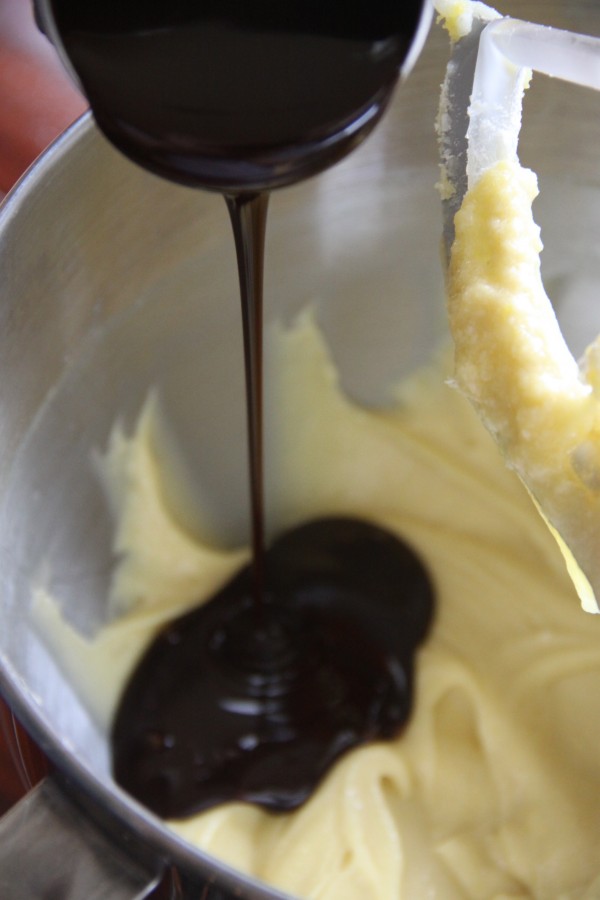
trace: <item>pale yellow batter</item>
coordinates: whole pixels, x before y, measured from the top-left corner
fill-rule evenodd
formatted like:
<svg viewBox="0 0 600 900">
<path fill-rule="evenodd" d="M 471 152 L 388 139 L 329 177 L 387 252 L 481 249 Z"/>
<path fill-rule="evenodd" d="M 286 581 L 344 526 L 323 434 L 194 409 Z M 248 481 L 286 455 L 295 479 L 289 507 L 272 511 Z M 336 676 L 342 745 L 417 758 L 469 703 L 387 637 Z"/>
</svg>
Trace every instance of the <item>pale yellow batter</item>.
<svg viewBox="0 0 600 900">
<path fill-rule="evenodd" d="M 578 900 L 600 898 L 600 619 L 582 615 L 556 546 L 517 477 L 507 467 L 465 398 L 445 383 L 446 366 L 438 362 L 402 384 L 394 411 L 373 413 L 356 407 L 340 393 L 336 374 L 312 317 L 306 314 L 289 330 L 278 335 L 273 373 L 285 415 L 278 441 L 281 462 L 276 476 L 285 490 L 278 514 L 281 526 L 322 513 L 343 512 L 370 518 L 392 529 L 414 545 L 428 565 L 437 587 L 439 609 L 432 634 L 418 655 L 416 712 L 405 734 L 395 742 L 354 751 L 332 771 L 314 797 L 295 814 L 275 816 L 235 803 L 172 826 L 190 842 L 293 894 L 325 900 L 505 900 L 519 898 Z M 115 500 L 116 544 L 124 558 L 115 574 L 112 602 L 121 617 L 90 645 L 59 624 L 51 600 L 40 592 L 37 611 L 59 658 L 88 679 L 82 690 L 100 718 L 108 723 L 122 679 L 168 605 L 180 608 L 211 591 L 245 556 L 200 548 L 170 520 L 161 498 L 161 474 L 153 452 L 153 431 L 159 427 L 156 402 L 150 401 L 131 437 L 116 429 L 101 467 Z M 111 671 L 109 682 L 93 673 Z"/>
<path fill-rule="evenodd" d="M 408 540 L 426 561 L 437 587 L 438 611 L 432 634 L 418 655 L 416 710 L 406 733 L 394 742 L 353 751 L 332 770 L 312 799 L 296 813 L 278 816 L 233 803 L 172 826 L 191 843 L 292 894 L 322 900 L 599 900 L 600 888 L 600 620 L 581 615 L 558 549 L 521 482 L 509 468 L 465 399 L 446 382 L 450 369 L 440 360 L 401 385 L 395 410 L 377 414 L 355 407 L 341 394 L 327 350 L 310 314 L 277 336 L 272 379 L 277 388 L 276 407 L 285 411 L 276 443 L 276 520 L 280 528 L 320 514 L 346 513 L 375 520 Z M 563 343 L 539 276 L 539 235 L 530 213 L 536 177 L 508 161 L 487 172 L 467 196 L 458 218 L 449 276 L 449 312 L 456 349 L 455 379 L 554 525 L 568 541 L 592 584 L 600 582 L 600 560 L 593 554 L 600 535 L 600 439 L 596 395 L 600 387 L 595 346 L 581 372 Z M 107 727 L 128 671 L 160 622 L 210 594 L 246 557 L 246 551 L 222 552 L 198 545 L 172 520 L 165 506 L 154 437 L 160 425 L 159 403 L 150 398 L 131 437 L 117 427 L 99 469 L 115 514 L 115 550 L 120 557 L 109 602 L 117 618 L 90 645 L 63 624 L 50 597 L 39 590 L 36 616 L 48 639 L 99 720 Z M 467 31 L 475 3 L 442 2 L 454 38 Z M 591 605 L 589 585 L 578 585 Z"/>
<path fill-rule="evenodd" d="M 502 448 L 508 460 L 527 485 L 548 520 L 574 554 L 589 583 L 575 575 L 585 607 L 597 612 L 595 599 L 600 585 L 600 463 L 599 346 L 591 345 L 580 368 L 573 359 L 563 339 L 542 284 L 539 259 L 540 235 L 531 213 L 531 204 L 537 192 L 534 174 L 506 161 L 487 171 L 468 194 L 456 219 L 456 240 L 453 248 L 449 282 L 449 315 L 456 348 L 456 380 Z"/>
<path fill-rule="evenodd" d="M 585 609 L 598 613 L 600 584 L 600 339 L 591 344 L 579 365 L 572 356 L 562 336 L 540 275 L 541 238 L 531 210 L 537 191 L 536 174 L 521 167 L 515 154 L 507 153 L 505 158 L 495 162 L 480 174 L 470 188 L 455 219 L 455 237 L 448 273 L 448 302 L 450 325 L 455 345 L 455 383 L 473 403 L 482 420 L 500 446 L 509 465 L 520 475 L 558 540 Z M 474 15 L 486 20 L 498 15 L 481 4 L 462 0 L 435 0 L 453 41 L 469 32 Z M 515 119 L 509 126 L 518 138 L 520 120 Z M 469 154 L 477 155 L 478 146 L 469 146 Z"/>
</svg>

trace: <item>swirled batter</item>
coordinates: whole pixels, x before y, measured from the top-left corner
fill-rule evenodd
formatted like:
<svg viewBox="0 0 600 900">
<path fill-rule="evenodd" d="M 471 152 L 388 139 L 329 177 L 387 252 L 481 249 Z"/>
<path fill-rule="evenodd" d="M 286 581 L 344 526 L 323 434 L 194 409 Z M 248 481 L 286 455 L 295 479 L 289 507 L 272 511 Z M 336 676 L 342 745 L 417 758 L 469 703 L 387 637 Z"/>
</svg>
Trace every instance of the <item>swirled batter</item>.
<svg viewBox="0 0 600 900">
<path fill-rule="evenodd" d="M 430 569 L 438 591 L 438 615 L 417 662 L 415 711 L 407 729 L 397 742 L 367 746 L 344 756 L 305 805 L 291 814 L 270 814 L 249 805 L 232 803 L 184 821 L 170 823 L 184 838 L 237 867 L 296 895 L 333 900 L 536 898 L 579 900 L 600 897 L 600 804 L 600 619 L 582 615 L 557 547 L 516 475 L 508 469 L 465 398 L 446 384 L 448 368 L 440 361 L 400 385 L 394 410 L 370 413 L 343 397 L 326 348 L 310 315 L 279 336 L 274 378 L 286 416 L 279 439 L 279 483 L 286 488 L 279 514 L 281 528 L 318 515 L 345 514 L 370 518 L 411 542 Z M 108 726 L 120 689 L 133 663 L 161 621 L 213 591 L 238 566 L 244 553 L 223 553 L 195 544 L 170 517 L 162 501 L 161 468 L 152 447 L 157 404 L 149 403 L 132 436 L 116 429 L 102 466 L 114 499 L 116 514 L 115 546 L 122 558 L 114 577 L 112 602 L 121 615 L 90 645 L 57 624 L 54 608 L 41 597 L 37 608 L 58 653 L 75 674 L 86 671 L 88 700 Z"/>
</svg>

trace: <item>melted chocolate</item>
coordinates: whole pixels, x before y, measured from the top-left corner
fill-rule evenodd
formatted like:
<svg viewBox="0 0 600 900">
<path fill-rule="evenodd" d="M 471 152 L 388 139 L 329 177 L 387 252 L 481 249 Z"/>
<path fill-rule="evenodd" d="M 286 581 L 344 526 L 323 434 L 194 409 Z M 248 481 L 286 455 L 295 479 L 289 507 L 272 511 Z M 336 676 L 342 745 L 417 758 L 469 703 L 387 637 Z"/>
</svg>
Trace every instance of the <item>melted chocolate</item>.
<svg viewBox="0 0 600 900">
<path fill-rule="evenodd" d="M 352 745 L 396 735 L 410 713 L 414 649 L 427 630 L 433 604 L 430 583 L 421 563 L 404 544 L 376 526 L 347 519 L 329 519 L 305 525 L 283 536 L 265 554 L 262 441 L 262 275 L 268 189 L 298 181 L 334 163 L 364 139 L 384 111 L 418 23 L 423 0 L 377 0 L 341 6 L 337 0 L 172 0 L 129 0 L 121 3 L 50 0 L 61 39 L 92 106 L 95 119 L 112 143 L 141 166 L 173 180 L 225 194 L 236 240 L 244 330 L 251 500 L 252 564 L 205 605 L 169 626 L 147 652 L 126 689 L 112 731 L 116 780 L 163 817 L 180 817 L 233 798 L 252 801 L 277 810 L 294 808 L 308 797 L 332 762 Z"/>
<path fill-rule="evenodd" d="M 201 0 L 98 2 L 75 0 L 51 0 L 63 44 L 90 101 L 96 121 L 113 144 L 139 164 L 174 181 L 225 192 L 269 189 L 300 180 L 334 163 L 364 139 L 384 111 L 417 26 L 422 2 L 376 0 L 339 7 L 338 0 Z"/>
<path fill-rule="evenodd" d="M 434 604 L 429 578 L 418 558 L 404 543 L 378 526 L 349 518 L 322 519 L 295 528 L 278 539 L 266 553 L 265 620 L 257 623 L 250 568 L 243 569 L 210 601 L 166 627 L 146 653 L 126 689 L 113 727 L 114 771 L 119 784 L 163 817 L 184 817 L 226 800 L 252 801 L 274 810 L 289 810 L 306 801 L 330 765 L 348 749 L 368 741 L 397 736 L 411 711 L 414 651 L 427 632 Z"/>
</svg>

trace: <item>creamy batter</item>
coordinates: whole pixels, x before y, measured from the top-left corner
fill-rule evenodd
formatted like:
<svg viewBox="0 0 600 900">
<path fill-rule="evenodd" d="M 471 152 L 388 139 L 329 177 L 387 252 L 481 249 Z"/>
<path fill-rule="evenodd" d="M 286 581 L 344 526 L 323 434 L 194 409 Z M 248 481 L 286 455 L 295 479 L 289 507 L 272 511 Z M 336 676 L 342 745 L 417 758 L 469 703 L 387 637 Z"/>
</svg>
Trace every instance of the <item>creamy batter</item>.
<svg viewBox="0 0 600 900">
<path fill-rule="evenodd" d="M 247 872 L 295 895 L 326 900 L 433 900 L 535 898 L 542 900 L 593 900 L 600 897 L 600 755 L 600 620 L 582 616 L 557 546 L 516 473 L 510 470 L 465 398 L 447 384 L 452 369 L 444 356 L 400 386 L 394 410 L 375 413 L 356 407 L 342 394 L 326 347 L 309 313 L 276 337 L 273 373 L 277 408 L 287 411 L 276 440 L 277 524 L 281 529 L 313 516 L 346 513 L 376 521 L 412 544 L 430 569 L 438 591 L 438 613 L 432 634 L 418 656 L 415 711 L 407 731 L 395 742 L 363 748 L 349 754 L 331 771 L 309 803 L 293 814 L 275 815 L 233 803 L 171 826 L 187 840 Z M 594 552 L 599 525 L 600 461 L 597 457 L 597 347 L 592 347 L 581 370 L 566 350 L 539 275 L 540 235 L 531 215 L 536 176 L 508 160 L 488 171 L 468 194 L 458 216 L 449 277 L 449 313 L 456 350 L 454 380 L 469 399 L 547 517 L 573 549 L 590 582 L 600 579 Z M 99 470 L 115 513 L 115 550 L 119 557 L 110 600 L 115 619 L 89 644 L 63 624 L 50 597 L 38 592 L 37 620 L 98 719 L 108 728 L 123 682 L 160 623 L 211 594 L 247 557 L 247 551 L 223 552 L 197 544 L 173 521 L 163 500 L 162 471 L 154 437 L 160 426 L 159 401 L 150 397 L 131 436 L 116 426 Z M 443 1 L 442 6 L 454 38 L 461 36 L 482 4 Z M 593 602 L 588 582 L 579 578 L 578 586 L 589 606 Z"/>
<path fill-rule="evenodd" d="M 598 612 L 600 585 L 600 340 L 591 344 L 579 365 L 568 350 L 542 282 L 540 271 L 541 237 L 532 213 L 532 204 L 538 192 L 536 174 L 520 166 L 515 149 L 486 168 L 473 180 L 454 221 L 455 233 L 448 274 L 448 303 L 451 332 L 455 343 L 455 382 L 473 403 L 481 418 L 498 443 L 511 467 L 520 475 L 558 541 L 583 604 L 588 611 Z M 437 0 L 436 5 L 453 41 L 470 32 L 475 15 L 487 20 L 499 15 L 483 5 L 462 0 Z M 507 129 L 515 133 L 507 145 L 516 147 L 521 118 L 509 119 L 507 110 Z M 481 147 L 469 145 L 469 156 L 477 157 Z"/>
<path fill-rule="evenodd" d="M 432 634 L 418 655 L 415 713 L 406 733 L 394 743 L 366 747 L 344 757 L 305 806 L 291 815 L 273 815 L 234 803 L 171 826 L 190 841 L 237 867 L 296 895 L 334 900 L 414 900 L 418 898 L 562 898 L 566 900 L 600 897 L 600 806 L 600 620 L 582 616 L 557 548 L 516 475 L 509 471 L 466 400 L 446 383 L 446 362 L 442 359 L 400 385 L 394 410 L 371 413 L 352 404 L 340 392 L 335 371 L 312 316 L 307 314 L 291 329 L 277 335 L 273 377 L 285 415 L 278 439 L 278 480 L 285 489 L 279 516 L 281 527 L 319 514 L 348 512 L 383 524 L 412 544 L 429 567 L 438 590 L 438 613 Z M 208 594 L 245 558 L 245 552 L 221 553 L 195 544 L 170 517 L 161 498 L 161 470 L 153 450 L 153 432 L 160 426 L 157 400 L 148 402 L 132 435 L 116 428 L 100 468 L 115 502 L 116 546 L 123 559 L 115 574 L 111 601 L 119 616 L 91 645 L 60 624 L 51 600 L 40 593 L 37 610 L 59 658 L 68 661 L 76 684 L 85 670 L 87 701 L 107 725 L 125 677 L 159 621 Z"/>
<path fill-rule="evenodd" d="M 548 520 L 574 554 L 589 584 L 571 567 L 587 609 L 597 611 L 595 596 L 600 584 L 600 560 L 597 549 L 600 544 L 600 407 L 598 403 L 598 346 L 593 344 L 578 367 L 561 335 L 540 276 L 539 254 L 541 247 L 539 232 L 531 214 L 531 203 L 537 192 L 534 174 L 506 161 L 487 171 L 468 194 L 456 219 L 456 240 L 453 248 L 449 284 L 449 313 L 456 350 L 456 382 L 471 400 L 517 472 L 521 475 Z"/>
</svg>

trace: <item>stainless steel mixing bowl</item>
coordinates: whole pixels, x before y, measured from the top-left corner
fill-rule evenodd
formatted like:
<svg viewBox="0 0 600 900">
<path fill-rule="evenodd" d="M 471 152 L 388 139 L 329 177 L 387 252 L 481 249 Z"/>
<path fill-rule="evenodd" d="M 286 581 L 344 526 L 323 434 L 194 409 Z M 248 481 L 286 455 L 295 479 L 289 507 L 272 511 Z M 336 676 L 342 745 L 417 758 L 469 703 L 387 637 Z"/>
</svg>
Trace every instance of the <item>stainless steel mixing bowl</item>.
<svg viewBox="0 0 600 900">
<path fill-rule="evenodd" d="M 113 783 L 109 769 L 107 740 L 45 644 L 31 613 L 32 587 L 43 574 L 66 618 L 85 634 L 91 633 L 106 619 L 106 589 L 112 566 L 111 525 L 90 461 L 118 416 L 132 422 L 151 386 L 161 391 L 174 433 L 185 450 L 181 463 L 193 482 L 199 475 L 211 486 L 208 502 L 214 528 L 224 543 L 235 544 L 246 537 L 247 516 L 240 322 L 233 246 L 224 205 L 219 197 L 176 187 L 140 171 L 117 154 L 84 117 L 47 152 L 6 199 L 0 217 L 0 665 L 2 692 L 55 766 L 55 773 L 0 824 L 0 893 L 3 898 L 39 897 L 85 898 L 146 896 L 164 872 L 176 867 L 172 896 L 267 898 L 282 896 L 188 846 Z M 386 119 L 364 146 L 335 169 L 273 197 L 267 238 L 266 319 L 287 319 L 308 302 L 314 303 L 349 393 L 363 403 L 385 404 L 389 386 L 424 360 L 445 334 L 436 148 L 433 125 L 448 47 L 445 36 L 435 28 L 411 78 L 399 92 Z M 596 296 L 600 276 L 600 97 L 590 92 L 539 77 L 527 97 L 521 157 L 539 171 L 542 194 L 536 208 L 545 241 L 544 274 L 575 352 L 600 328 Z M 503 13 L 600 35 L 600 6 L 596 0 L 502 3 Z M 172 488 L 168 501 L 187 527 L 194 529 L 198 498 Z"/>
</svg>

